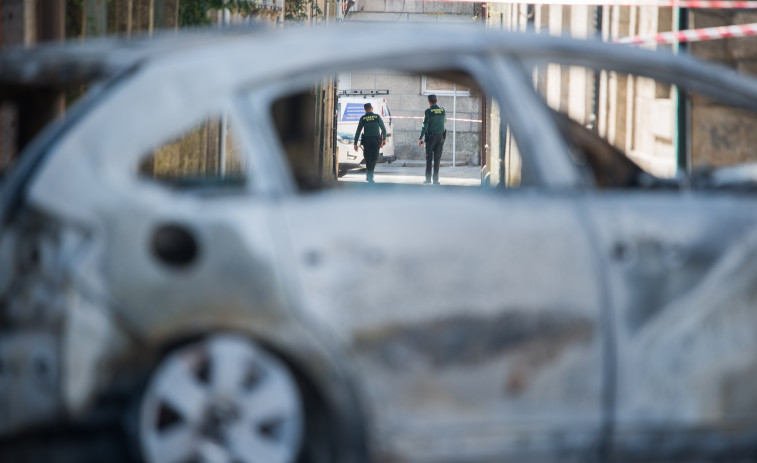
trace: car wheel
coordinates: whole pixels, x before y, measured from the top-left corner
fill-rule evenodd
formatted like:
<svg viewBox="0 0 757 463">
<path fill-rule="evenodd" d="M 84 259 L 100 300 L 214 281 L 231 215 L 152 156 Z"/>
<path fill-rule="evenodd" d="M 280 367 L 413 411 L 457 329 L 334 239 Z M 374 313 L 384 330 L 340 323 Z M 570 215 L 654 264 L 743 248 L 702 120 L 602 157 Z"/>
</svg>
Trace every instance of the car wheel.
<svg viewBox="0 0 757 463">
<path fill-rule="evenodd" d="M 139 404 L 138 431 L 139 444 L 143 459 L 148 463 L 220 462 L 237 463 L 291 463 L 297 459 L 302 442 L 304 417 L 303 402 L 294 376 L 284 362 L 249 339 L 241 336 L 225 334 L 212 336 L 176 349 L 162 359 L 149 381 Z"/>
</svg>

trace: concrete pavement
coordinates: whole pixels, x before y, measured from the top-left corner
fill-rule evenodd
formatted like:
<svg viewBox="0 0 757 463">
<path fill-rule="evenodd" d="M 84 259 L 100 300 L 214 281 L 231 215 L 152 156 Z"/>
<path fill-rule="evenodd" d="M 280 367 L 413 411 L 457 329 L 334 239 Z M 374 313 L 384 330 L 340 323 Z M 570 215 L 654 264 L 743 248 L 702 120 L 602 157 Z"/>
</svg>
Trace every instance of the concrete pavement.
<svg viewBox="0 0 757 463">
<path fill-rule="evenodd" d="M 374 171 L 374 179 L 376 183 L 415 184 L 422 184 L 425 179 L 425 167 L 417 166 L 405 166 L 391 164 L 378 164 Z M 480 186 L 481 182 L 480 176 L 481 166 L 444 167 L 440 167 L 439 180 L 442 185 L 467 186 Z M 348 182 L 365 182 L 365 168 L 350 171 L 338 180 Z"/>
</svg>

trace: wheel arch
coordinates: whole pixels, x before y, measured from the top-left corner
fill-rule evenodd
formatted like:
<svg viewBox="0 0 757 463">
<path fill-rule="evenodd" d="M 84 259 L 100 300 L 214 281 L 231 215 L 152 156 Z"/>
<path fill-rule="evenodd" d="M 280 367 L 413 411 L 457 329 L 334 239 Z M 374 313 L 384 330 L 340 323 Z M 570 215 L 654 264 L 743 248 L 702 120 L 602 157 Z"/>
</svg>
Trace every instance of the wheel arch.
<svg viewBox="0 0 757 463">
<path fill-rule="evenodd" d="M 216 334 L 230 334 L 247 338 L 286 365 L 296 382 L 303 404 L 305 415 L 303 440 L 298 462 L 305 463 L 370 461 L 368 424 L 357 382 L 346 355 L 333 346 L 326 345 L 308 333 L 295 334 L 288 330 L 254 329 L 220 323 L 215 326 L 208 326 L 198 329 L 180 327 L 145 343 L 146 349 L 134 359 L 134 366 L 128 369 L 135 392 L 130 401 L 124 424 L 135 452 L 138 448 L 138 421 L 140 400 L 153 374 L 165 357 L 180 348 L 206 339 Z"/>
</svg>

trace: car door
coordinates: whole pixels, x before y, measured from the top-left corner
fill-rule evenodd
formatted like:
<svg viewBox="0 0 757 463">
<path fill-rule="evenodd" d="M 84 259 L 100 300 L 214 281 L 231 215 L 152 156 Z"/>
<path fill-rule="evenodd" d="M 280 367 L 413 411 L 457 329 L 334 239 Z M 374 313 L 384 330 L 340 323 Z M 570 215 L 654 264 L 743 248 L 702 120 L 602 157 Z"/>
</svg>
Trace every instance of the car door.
<svg viewBox="0 0 757 463">
<path fill-rule="evenodd" d="M 286 242 L 300 290 L 299 305 L 308 316 L 329 327 L 336 341 L 347 348 L 356 360 L 360 384 L 371 416 L 371 434 L 380 459 L 448 461 L 536 457 L 581 460 L 595 453 L 603 421 L 604 351 L 602 288 L 597 261 L 586 224 L 567 185 L 576 180 L 542 158 L 531 164 L 545 169 L 541 186 L 520 191 L 401 188 L 339 189 L 306 193 L 282 192 L 281 219 L 288 231 Z M 555 139 L 539 136 L 533 128 L 542 115 L 511 72 L 511 64 L 497 59 L 456 60 L 497 98 L 509 104 L 505 119 L 522 131 L 517 139 L 525 154 L 550 153 Z M 252 97 L 259 121 L 266 118 L 273 100 L 292 91 L 294 83 L 280 82 Z M 282 152 L 278 140 L 270 139 L 270 148 Z M 265 132 L 275 134 L 272 124 Z"/>
<path fill-rule="evenodd" d="M 590 217 L 612 295 L 612 343 L 611 396 L 613 423 L 610 447 L 615 461 L 700 461 L 704 459 L 753 455 L 757 417 L 754 389 L 757 339 L 754 286 L 757 271 L 754 267 L 755 237 L 755 196 L 751 193 L 714 189 L 708 169 L 682 181 L 657 178 L 641 171 L 641 183 L 587 192 L 577 201 Z M 555 71 L 569 72 L 574 80 L 585 72 L 591 76 L 610 76 L 638 93 L 628 97 L 628 116 L 631 120 L 634 111 L 650 113 L 668 103 L 664 97 L 675 92 L 672 83 L 698 90 L 690 98 L 705 102 L 724 116 L 727 112 L 716 103 L 719 96 L 740 95 L 754 108 L 757 94 L 752 83 L 739 81 L 725 84 L 725 72 L 700 67 L 692 62 L 676 62 L 665 54 L 641 56 L 608 48 L 605 55 L 578 51 L 568 59 L 554 55 L 546 59 Z M 672 125 L 658 116 L 663 123 L 653 127 L 651 133 L 641 133 L 639 118 L 623 154 L 650 170 L 644 151 L 663 145 L 665 132 L 659 128 Z M 734 131 L 720 132 L 700 126 L 696 135 L 718 137 L 718 143 L 727 148 Z M 755 117 L 741 113 L 742 123 L 754 130 Z M 596 85 L 600 95 L 610 92 L 602 80 Z M 573 107 L 554 108 L 569 113 Z M 574 96 L 563 94 L 563 101 Z M 588 122 L 574 117 L 581 124 Z"/>
<path fill-rule="evenodd" d="M 751 454 L 757 421 L 753 391 L 757 316 L 754 311 L 754 281 L 757 276 L 753 263 L 755 248 L 755 213 L 757 209 L 754 199 L 720 195 L 640 192 L 596 195 L 586 200 L 597 228 L 599 240 L 608 258 L 608 273 L 613 290 L 614 339 L 617 358 L 615 376 L 616 391 L 614 451 L 617 461 L 651 458 L 681 461 Z"/>
<path fill-rule="evenodd" d="M 90 135 L 89 126 L 83 124 L 60 148 L 62 154 L 51 157 L 51 166 L 40 174 L 50 181 L 38 182 L 32 192 L 34 200 L 47 210 L 66 216 L 70 213 L 98 230 L 93 236 L 98 239 L 97 251 L 101 273 L 97 276 L 121 314 L 120 318 L 138 332 L 148 336 L 166 336 L 169 329 L 181 332 L 194 317 L 207 318 L 209 309 L 215 311 L 219 321 L 223 310 L 229 316 L 245 314 L 252 300 L 264 310 L 281 310 L 283 301 L 273 259 L 270 253 L 270 232 L 265 225 L 269 207 L 264 201 L 257 200 L 265 190 L 249 160 L 255 158 L 246 154 L 238 143 L 237 126 L 225 118 L 210 116 L 199 123 L 173 130 L 132 133 L 119 128 L 119 117 L 103 117 L 91 130 L 109 134 L 98 138 L 113 143 L 130 136 L 143 138 L 139 143 L 154 143 L 142 156 L 133 143 L 123 142 L 120 148 L 125 155 L 106 159 L 97 158 L 97 150 L 79 170 L 66 167 L 68 145 Z M 210 132 L 217 131 L 223 119 L 227 127 L 226 166 L 205 169 L 201 164 L 207 162 L 205 153 L 193 153 L 189 147 L 212 136 Z M 78 177 L 79 181 L 60 186 L 52 173 L 57 170 Z M 103 162 L 102 175 L 90 175 L 86 169 Z"/>
</svg>

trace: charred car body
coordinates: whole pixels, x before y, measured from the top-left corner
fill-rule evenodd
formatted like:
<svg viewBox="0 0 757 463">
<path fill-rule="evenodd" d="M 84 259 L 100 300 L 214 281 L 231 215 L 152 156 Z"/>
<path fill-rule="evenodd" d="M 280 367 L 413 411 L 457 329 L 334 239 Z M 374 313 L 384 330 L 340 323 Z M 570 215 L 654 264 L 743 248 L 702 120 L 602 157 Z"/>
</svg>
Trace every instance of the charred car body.
<svg viewBox="0 0 757 463">
<path fill-rule="evenodd" d="M 341 30 L 260 31 L 171 37 L 129 44 L 100 43 L 5 53 L 0 58 L 0 74 L 19 81 L 55 75 L 66 60 L 107 70 L 108 78 L 30 146 L 0 186 L 0 431 L 3 461 L 56 461 L 73 452 L 68 439 L 88 442 L 77 461 L 131 460 L 154 462 L 207 461 L 452 461 L 679 460 L 753 456 L 757 447 L 756 200 L 747 188 L 730 189 L 731 179 L 750 179 L 745 169 L 680 180 L 658 180 L 546 107 L 532 87 L 528 61 L 540 59 L 638 72 L 753 110 L 757 108 L 757 82 L 683 57 L 548 36 L 501 34 L 470 27 L 438 37 L 422 26 L 395 27 L 377 47 L 343 41 Z M 530 187 L 518 190 L 370 188 L 300 194 L 270 116 L 273 102 L 325 74 L 381 64 L 413 72 L 463 71 L 500 102 L 503 120 L 516 136 Z M 199 190 L 140 176 L 145 156 L 187 127 L 220 112 L 232 119 L 243 153 L 235 181 Z M 105 430 L 116 430 L 117 437 L 92 446 Z M 400 233 L 404 240 L 391 243 L 371 237 Z"/>
</svg>

